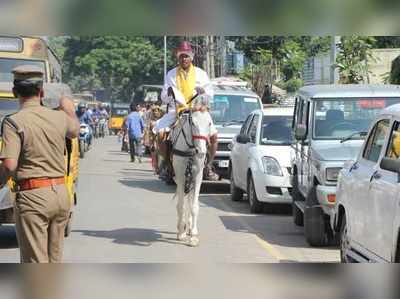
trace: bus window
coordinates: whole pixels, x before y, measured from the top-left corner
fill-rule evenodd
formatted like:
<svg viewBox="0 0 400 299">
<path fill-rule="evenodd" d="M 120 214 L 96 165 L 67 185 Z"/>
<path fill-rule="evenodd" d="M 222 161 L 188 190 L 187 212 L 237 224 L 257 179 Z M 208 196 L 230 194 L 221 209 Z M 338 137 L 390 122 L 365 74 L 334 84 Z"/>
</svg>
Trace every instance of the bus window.
<svg viewBox="0 0 400 299">
<path fill-rule="evenodd" d="M 16 67 L 22 65 L 33 65 L 38 67 L 42 69 L 45 75 L 45 63 L 42 61 L 29 60 L 21 59 L 16 59 L 0 58 L 0 82 L 13 82 L 13 77 L 12 70 Z"/>
</svg>

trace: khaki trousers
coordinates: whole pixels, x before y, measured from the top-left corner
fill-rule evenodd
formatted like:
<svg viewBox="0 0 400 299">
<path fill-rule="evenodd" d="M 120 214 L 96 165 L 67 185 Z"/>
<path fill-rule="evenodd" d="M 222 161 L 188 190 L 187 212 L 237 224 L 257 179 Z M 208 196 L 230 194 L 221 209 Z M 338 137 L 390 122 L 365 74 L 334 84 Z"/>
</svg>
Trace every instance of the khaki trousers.
<svg viewBox="0 0 400 299">
<path fill-rule="evenodd" d="M 15 204 L 15 211 L 17 235 L 21 256 L 21 262 L 26 263 L 58 263 L 62 261 L 62 257 L 64 236 L 64 232 L 69 218 L 70 208 L 66 187 L 65 185 L 58 185 L 48 187 L 25 191 L 18 192 Z"/>
</svg>

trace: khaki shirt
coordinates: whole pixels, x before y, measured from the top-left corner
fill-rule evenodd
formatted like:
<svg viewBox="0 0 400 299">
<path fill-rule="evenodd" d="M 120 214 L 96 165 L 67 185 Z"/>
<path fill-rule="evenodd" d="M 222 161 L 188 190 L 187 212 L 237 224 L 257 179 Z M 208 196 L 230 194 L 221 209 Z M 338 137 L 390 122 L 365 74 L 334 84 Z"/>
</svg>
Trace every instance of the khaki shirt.
<svg viewBox="0 0 400 299">
<path fill-rule="evenodd" d="M 42 106 L 37 102 L 30 101 L 23 104 L 20 111 L 10 117 L 23 132 L 23 145 L 19 134 L 11 124 L 5 121 L 3 127 L 3 137 L 2 147 L 0 151 L 0 160 L 9 159 L 14 159 L 18 160 L 18 164 L 16 176 L 17 181 L 33 178 L 41 178 L 46 177 L 50 178 L 63 177 L 65 174 L 65 160 L 64 155 L 66 147 L 65 139 L 68 132 L 73 130 L 72 125 L 67 116 L 63 111 L 56 111 Z"/>
</svg>

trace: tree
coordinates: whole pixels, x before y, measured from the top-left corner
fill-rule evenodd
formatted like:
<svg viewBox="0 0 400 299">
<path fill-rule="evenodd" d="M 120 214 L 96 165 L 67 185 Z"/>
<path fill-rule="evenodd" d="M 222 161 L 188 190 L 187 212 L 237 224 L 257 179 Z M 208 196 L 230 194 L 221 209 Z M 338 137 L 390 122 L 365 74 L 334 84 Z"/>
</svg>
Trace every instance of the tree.
<svg viewBox="0 0 400 299">
<path fill-rule="evenodd" d="M 389 76 L 389 80 L 390 84 L 400 84 L 400 56 L 393 60 L 391 67 L 391 71 Z"/>
<path fill-rule="evenodd" d="M 340 77 L 340 82 L 344 84 L 356 84 L 363 82 L 367 79 L 369 75 L 368 60 L 374 60 L 371 49 L 373 48 L 375 40 L 373 37 L 347 36 L 345 37 L 341 37 L 341 42 L 339 46 L 340 51 L 337 57 L 336 65 L 339 69 Z"/>
<path fill-rule="evenodd" d="M 86 89 L 91 90 L 101 88 L 105 90 L 112 100 L 119 100 L 130 101 L 133 93 L 136 88 L 142 84 L 146 83 L 151 84 L 162 82 L 162 59 L 163 55 L 160 49 L 158 49 L 147 39 L 143 37 L 111 36 L 99 36 L 95 37 L 72 37 L 65 42 L 66 49 L 64 57 L 65 67 L 65 77 L 75 91 L 85 90 Z"/>
<path fill-rule="evenodd" d="M 244 52 L 246 56 L 253 64 L 257 64 L 259 49 L 270 51 L 271 55 L 270 68 L 271 76 L 268 77 L 267 83 L 269 86 L 268 91 L 272 90 L 272 84 L 277 83 L 289 91 L 294 91 L 303 85 L 301 74 L 306 58 L 315 56 L 321 53 L 327 52 L 330 48 L 330 37 L 292 36 L 264 36 L 254 37 L 245 36 L 243 37 L 229 37 L 228 39 L 235 41 L 238 48 Z M 250 72 L 246 69 L 242 76 Z M 278 83 L 281 79 L 283 81 Z M 269 93 L 267 96 L 270 97 Z"/>
</svg>

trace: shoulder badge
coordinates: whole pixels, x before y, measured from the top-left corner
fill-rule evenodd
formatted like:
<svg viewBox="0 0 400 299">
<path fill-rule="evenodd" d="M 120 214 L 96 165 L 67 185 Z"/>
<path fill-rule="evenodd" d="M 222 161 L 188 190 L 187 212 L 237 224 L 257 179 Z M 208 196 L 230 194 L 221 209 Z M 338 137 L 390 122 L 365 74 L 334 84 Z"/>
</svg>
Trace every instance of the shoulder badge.
<svg viewBox="0 0 400 299">
<path fill-rule="evenodd" d="M 16 132 L 19 136 L 21 140 L 21 144 L 25 143 L 24 142 L 24 134 L 23 130 L 19 127 L 15 121 L 11 119 L 11 116 L 15 114 L 12 114 L 5 116 L 2 122 L 1 129 L 1 135 L 3 135 L 4 129 L 4 125 L 6 121 L 10 126 L 14 128 Z"/>
</svg>

